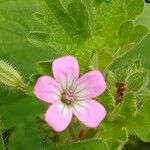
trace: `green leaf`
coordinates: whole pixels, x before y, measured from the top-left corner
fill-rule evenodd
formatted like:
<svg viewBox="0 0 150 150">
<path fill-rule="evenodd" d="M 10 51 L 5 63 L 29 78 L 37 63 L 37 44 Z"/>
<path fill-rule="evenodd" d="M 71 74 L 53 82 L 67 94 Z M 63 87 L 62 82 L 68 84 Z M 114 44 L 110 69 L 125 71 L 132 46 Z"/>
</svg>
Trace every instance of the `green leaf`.
<svg viewBox="0 0 150 150">
<path fill-rule="evenodd" d="M 36 12 L 34 15 L 35 20 L 39 21 L 41 23 L 46 23 L 46 19 L 44 15 L 40 13 Z"/>
<path fill-rule="evenodd" d="M 54 57 L 54 53 L 50 51 L 45 51 L 43 52 L 44 49 L 38 48 L 33 46 L 26 40 L 26 36 L 31 30 L 35 29 L 40 30 L 44 28 L 33 21 L 32 15 L 34 11 L 34 8 L 35 0 L 26 0 L 18 1 L 20 0 L 13 1 L 5 0 L 5 2 L 0 0 L 0 48 L 1 46 L 0 53 L 0 58 L 5 61 L 5 60 L 13 65 L 17 66 L 17 70 L 23 75 L 23 77 L 28 78 L 28 76 L 36 70 L 34 66 L 34 64 L 38 61 L 51 58 Z"/>
<path fill-rule="evenodd" d="M 135 17 L 141 13 L 142 13 L 142 12 L 144 8 L 144 0 L 132 0 L 127 6 L 127 15 L 128 19 L 134 18 Z"/>
<path fill-rule="evenodd" d="M 135 92 L 141 89 L 142 89 L 142 88 L 147 86 L 147 72 L 139 72 L 132 74 L 128 79 L 128 89 L 131 91 L 135 91 Z"/>
<path fill-rule="evenodd" d="M 47 60 L 49 61 L 41 61 L 37 63 L 37 71 L 40 73 L 38 74 L 45 75 L 51 75 L 52 73 L 52 60 Z"/>
<path fill-rule="evenodd" d="M 135 129 L 134 129 L 137 135 L 141 140 L 146 142 L 150 142 L 150 129 L 149 125 L 150 119 L 149 111 L 150 105 L 150 101 L 148 102 L 143 104 L 143 105 L 140 110 L 137 114 L 136 117 L 136 121 L 134 127 L 135 125 Z"/>
<path fill-rule="evenodd" d="M 81 70 L 84 72 L 91 65 L 103 71 L 118 57 L 124 54 L 132 48 L 132 47 L 137 45 L 143 38 L 147 34 L 148 30 L 143 26 L 139 25 L 135 27 L 135 31 L 133 25 L 134 19 L 138 14 L 142 12 L 144 1 L 138 3 L 138 0 L 134 0 L 134 2 L 130 0 L 122 1 L 119 0 L 115 1 L 99 1 L 75 0 L 70 1 L 62 0 L 60 3 L 60 0 L 55 1 L 53 0 L 38 0 L 38 10 L 35 15 L 36 18 L 40 23 L 44 23 L 44 33 L 49 34 L 48 38 L 41 35 L 40 37 L 32 35 L 32 34 L 28 36 L 30 42 L 39 46 L 46 47 L 50 49 L 55 49 L 58 53 L 62 55 L 66 54 L 75 55 L 78 59 L 81 66 Z M 91 63 L 91 57 L 93 56 L 93 52 L 95 52 L 97 56 L 97 61 Z M 130 7 L 133 7 L 133 11 L 134 12 L 130 13 Z M 117 35 L 119 29 L 120 27 L 119 36 Z M 43 39 L 43 44 L 42 41 L 42 37 Z M 129 17 L 130 14 L 132 15 Z"/>
<path fill-rule="evenodd" d="M 144 10 L 142 14 L 139 16 L 138 17 L 136 20 L 137 25 L 138 24 L 142 24 L 147 26 L 150 27 L 150 21 L 149 23 L 150 18 L 150 14 L 149 16 L 150 10 L 150 6 L 147 2 L 144 6 Z"/>
<path fill-rule="evenodd" d="M 139 109 L 141 106 L 142 105 L 146 102 L 150 101 L 150 89 L 148 88 L 143 88 L 145 89 L 141 90 L 141 92 L 136 95 L 137 100 L 139 105 Z"/>
<path fill-rule="evenodd" d="M 146 26 L 142 25 L 139 25 L 135 26 L 133 34 L 131 34 L 130 39 L 130 43 L 136 43 L 141 42 L 141 38 L 142 39 L 148 34 L 149 30 Z"/>
<path fill-rule="evenodd" d="M 132 7 L 132 11 L 137 12 L 133 14 L 139 15 L 137 14 L 141 12 L 142 12 L 141 7 L 143 8 L 143 5 L 142 6 L 137 3 L 136 4 L 129 0 L 130 1 L 121 1 L 117 0 L 119 1 L 110 1 L 110 3 L 106 3 L 104 0 L 97 8 L 96 6 L 96 14 L 97 18 L 95 23 L 97 28 L 97 36 L 98 34 L 100 35 L 98 40 L 96 36 L 96 40 L 94 37 L 94 41 L 97 49 L 99 49 L 99 68 L 103 70 L 107 68 L 116 58 L 124 54 L 129 51 L 132 47 L 137 45 L 138 43 L 140 41 L 141 41 L 144 36 L 142 36 L 142 34 L 146 35 L 144 30 L 140 32 L 144 32 L 139 36 L 141 40 L 139 40 L 135 44 L 135 41 L 133 46 L 130 42 L 130 37 L 132 33 L 128 31 L 133 31 L 132 26 L 130 22 L 134 22 L 134 18 L 132 17 L 126 17 L 129 7 Z M 120 35 L 116 35 L 117 32 L 118 34 L 118 30 L 124 22 L 129 23 L 127 28 L 127 24 L 123 31 L 121 31 L 121 36 L 124 37 L 120 39 Z M 120 43 L 124 44 L 124 48 L 119 48 L 121 47 Z M 144 4 L 143 0 L 142 4 Z M 101 14 L 105 14 L 104 16 Z M 139 37 L 137 35 L 137 37 L 135 39 Z"/>
<path fill-rule="evenodd" d="M 131 93 L 127 93 L 123 99 L 123 100 L 120 107 L 119 108 L 119 113 L 123 118 L 123 119 L 127 121 L 131 119 L 132 121 L 132 117 L 133 117 L 135 112 L 136 112 L 137 109 L 136 102 L 135 98 L 134 93 L 130 92 Z"/>
<path fill-rule="evenodd" d="M 81 0 L 72 0 L 70 4 L 68 6 L 68 12 L 75 21 L 76 31 L 75 35 L 78 36 L 79 36 L 79 37 L 75 37 L 79 40 L 85 39 L 89 38 L 90 34 L 90 28 L 88 24 L 89 19 L 88 14 L 88 13 L 84 4 Z M 80 37 L 81 36 L 81 39 Z"/>
<path fill-rule="evenodd" d="M 53 59 L 55 55 L 51 52 L 44 49 L 35 47 L 28 42 L 26 38 L 27 33 L 33 29 L 42 31 L 43 27 L 39 25 L 33 20 L 32 15 L 35 9 L 36 0 L 12 0 L 14 1 L 6 0 L 0 0 L 0 55 L 0 59 L 5 60 L 10 64 L 16 67 L 19 72 L 23 75 L 23 78 L 28 79 L 29 75 L 33 73 L 36 69 L 35 65 L 37 61 L 44 60 Z M 11 92 L 9 93 L 3 91 L 5 90 L 0 90 L 0 114 L 2 119 L 3 125 L 3 131 L 12 128 L 15 130 L 9 136 L 9 145 L 8 143 L 9 150 L 14 150 L 18 149 L 27 150 L 27 149 L 32 150 L 36 150 L 42 148 L 43 142 L 42 136 L 39 131 L 36 124 L 35 117 L 39 115 L 40 113 L 44 111 L 42 103 L 39 102 L 35 99 L 30 97 L 23 94 L 15 94 Z"/>
<path fill-rule="evenodd" d="M 128 45 L 129 41 L 130 34 L 133 32 L 133 21 L 127 21 L 123 23 L 122 23 L 119 29 L 118 35 L 119 37 L 119 42 L 121 47 Z"/>
<path fill-rule="evenodd" d="M 108 150 L 108 148 L 106 144 L 101 140 L 95 139 L 91 139 L 93 140 L 87 140 L 82 142 L 78 142 L 64 145 L 65 146 L 59 146 L 53 149 L 54 150 L 85 150 L 90 149 L 97 150 L 101 149 L 102 150 Z"/>
<path fill-rule="evenodd" d="M 67 33 L 70 36 L 74 36 L 75 30 L 75 23 L 73 19 L 70 15 L 65 9 L 61 3 L 60 0 L 45 0 L 46 3 L 50 9 L 52 13 L 53 13 L 59 24 Z"/>
<path fill-rule="evenodd" d="M 106 143 L 107 143 L 110 150 L 121 150 L 126 142 L 127 142 L 128 138 L 128 134 L 126 128 L 123 127 L 122 125 L 123 125 L 121 121 L 117 120 L 115 121 L 105 121 L 100 129 L 99 136 L 98 134 L 99 139 L 101 139 Z"/>
<path fill-rule="evenodd" d="M 40 47 L 42 47 L 47 48 L 48 46 L 48 44 L 50 40 L 49 34 L 45 32 L 30 32 L 27 37 L 29 41 L 30 42 Z"/>
<path fill-rule="evenodd" d="M 44 111 L 44 107 L 35 98 L 27 96 L 22 96 L 22 94 L 12 94 L 6 97 L 6 95 L 0 95 L 3 100 L 3 101 L 0 106 L 1 113 L 1 117 L 3 122 L 3 126 L 4 130 L 6 130 L 12 128 L 14 129 L 9 138 L 8 146 L 10 150 L 23 149 L 28 149 L 35 150 L 42 147 L 44 143 L 40 131 L 38 130 L 35 118 Z M 8 111 L 9 109 L 9 113 Z"/>
</svg>

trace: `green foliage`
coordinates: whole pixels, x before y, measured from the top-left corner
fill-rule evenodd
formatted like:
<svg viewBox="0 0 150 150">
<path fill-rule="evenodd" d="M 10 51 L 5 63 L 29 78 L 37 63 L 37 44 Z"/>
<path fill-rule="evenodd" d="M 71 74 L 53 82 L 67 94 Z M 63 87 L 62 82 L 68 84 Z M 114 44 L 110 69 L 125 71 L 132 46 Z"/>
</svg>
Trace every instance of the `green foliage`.
<svg viewBox="0 0 150 150">
<path fill-rule="evenodd" d="M 127 86 L 127 90 L 130 91 L 132 91 L 136 93 L 136 96 L 144 91 L 145 91 L 148 86 L 149 80 L 149 70 L 145 69 L 141 66 L 141 61 L 137 60 L 133 61 L 126 65 L 122 67 L 116 69 L 112 72 L 113 71 L 108 71 L 107 73 L 107 77 L 109 85 L 112 87 L 114 87 L 113 92 L 116 92 L 114 91 L 116 88 L 116 83 L 123 83 Z M 114 93 L 113 94 L 114 96 Z"/>
<path fill-rule="evenodd" d="M 138 137 L 140 137 L 142 141 L 149 142 L 150 142 L 150 129 L 149 124 L 150 120 L 149 111 L 150 105 L 150 101 L 147 101 L 149 102 L 143 104 L 139 111 L 138 113 L 137 111 L 136 117 L 137 115 L 136 120 L 136 121 L 134 125 L 133 126 L 133 130 L 135 130 L 135 133 L 136 133 Z M 135 126 L 135 129 L 134 128 Z"/>
<path fill-rule="evenodd" d="M 136 103 L 134 93 L 130 92 L 132 93 L 129 93 L 124 97 L 123 102 L 122 102 L 120 107 L 119 108 L 119 115 L 122 115 L 124 119 L 124 121 L 126 121 L 130 120 L 131 117 L 131 120 L 134 116 L 135 111 L 136 113 L 137 108 L 136 107 Z"/>
<path fill-rule="evenodd" d="M 67 144 L 63 146 L 59 146 L 53 149 L 54 150 L 69 150 L 67 149 L 72 150 L 85 150 L 90 149 L 97 150 L 101 149 L 102 150 L 108 150 L 108 148 L 106 144 L 102 141 L 97 139 L 91 139 L 93 140 L 89 140 L 81 142 L 80 142 L 69 144 Z"/>
<path fill-rule="evenodd" d="M 146 102 L 148 103 L 143 103 L 143 104 L 140 109 L 137 110 L 137 105 L 135 97 L 133 92 L 129 92 L 131 93 L 127 93 L 123 99 L 121 104 L 117 105 L 116 106 L 115 101 L 111 101 L 111 104 L 109 103 L 111 105 L 115 106 L 112 112 L 112 107 L 106 107 L 106 109 L 108 113 L 106 118 L 102 125 L 100 126 L 98 135 L 96 136 L 100 139 L 101 139 L 108 145 L 109 149 L 115 149 L 120 150 L 125 146 L 123 145 L 127 142 L 129 134 L 130 135 L 137 136 L 142 140 L 146 142 L 149 142 L 150 140 L 150 130 L 148 122 L 150 121 L 149 113 L 149 107 L 150 101 Z M 100 98 L 103 99 L 103 98 L 104 97 Z"/>
<path fill-rule="evenodd" d="M 107 90 L 100 98 L 100 102 L 105 106 L 107 113 L 107 115 L 102 125 L 100 125 L 98 134 L 97 135 L 98 138 L 102 140 L 108 145 L 109 149 L 121 149 L 127 141 L 128 139 L 128 133 L 125 127 L 124 128 L 124 123 L 122 119 L 120 117 L 120 113 L 119 115 L 118 109 L 116 105 L 115 98 L 114 100 L 113 96 L 109 90 Z"/>
<path fill-rule="evenodd" d="M 16 70 L 17 69 L 21 74 L 25 74 L 27 75 L 23 76 L 26 80 L 30 74 L 31 73 L 35 71 L 35 69 L 34 64 L 42 59 L 50 59 L 54 57 L 54 53 L 45 50 L 43 53 L 43 49 L 34 47 L 28 42 L 26 38 L 26 34 L 31 30 L 36 29 L 42 29 L 44 28 L 39 25 L 37 25 L 34 21 L 32 17 L 32 12 L 33 14 L 35 4 L 35 0 L 21 0 L 23 1 L 17 0 L 13 1 L 5 0 L 6 1 L 0 0 L 0 52 L 0 59 L 7 62 L 13 66 L 17 66 Z"/>
<path fill-rule="evenodd" d="M 37 25 L 31 18 L 34 8 L 34 0 L 17 0 L 13 1 L 5 0 L 0 0 L 0 47 L 1 59 L 7 59 L 11 62 L 17 64 L 22 72 L 27 74 L 26 79 L 28 75 L 35 71 L 33 64 L 41 59 L 45 60 L 49 60 L 53 55 L 52 51 L 48 52 L 43 49 L 34 47 L 28 43 L 25 36 L 29 31 L 33 31 L 27 36 L 29 41 L 34 44 L 43 48 L 55 50 L 62 55 L 70 54 L 76 56 L 79 60 L 82 71 L 87 71 L 88 67 L 95 69 L 105 70 L 116 58 L 125 53 L 140 42 L 147 34 L 148 30 L 140 21 L 135 20 L 138 15 L 143 11 L 144 1 L 142 0 L 92 0 L 91 1 L 85 0 L 60 0 L 39 0 L 37 6 L 37 11 L 34 15 L 34 18 L 43 24 L 41 26 Z M 92 149 L 94 150 L 121 149 L 128 139 L 129 135 L 137 136 L 145 142 L 149 142 L 150 133 L 149 128 L 150 117 L 149 116 L 149 101 L 150 95 L 148 87 L 148 71 L 142 68 L 138 61 L 135 65 L 130 65 L 123 68 L 119 68 L 114 71 L 110 70 L 106 72 L 108 84 L 108 90 L 99 98 L 101 103 L 106 107 L 107 112 L 107 116 L 103 123 L 99 128 L 99 132 L 96 139 L 79 142 L 58 146 L 54 149 L 78 149 Z M 8 147 L 10 150 L 23 149 L 35 150 L 44 148 L 47 143 L 43 140 L 43 136 L 39 130 L 35 118 L 45 110 L 43 105 L 32 97 L 27 96 L 20 94 L 14 94 L 8 95 L 4 92 L 0 94 L 0 114 L 2 118 L 4 126 L 4 130 L 13 129 L 12 133 L 9 136 Z M 38 74 L 30 76 L 30 81 L 28 91 L 32 96 L 33 87 L 38 77 L 44 74 L 51 74 L 51 66 L 50 61 L 44 61 L 37 64 Z M 116 82 L 125 82 L 128 86 L 128 90 L 124 94 L 121 103 L 117 105 L 115 97 L 116 95 Z M 54 145 L 50 139 L 48 149 L 53 149 Z M 90 61 L 92 57 L 92 62 Z"/>
<path fill-rule="evenodd" d="M 122 48 L 125 44 L 125 47 L 129 42 L 130 35 L 133 31 L 133 21 L 128 21 L 123 23 L 122 23 L 120 27 L 118 35 L 119 35 L 119 44 Z"/>
<path fill-rule="evenodd" d="M 0 59 L 5 60 L 10 64 L 12 64 L 12 66 L 16 65 L 17 67 L 16 69 L 22 74 L 24 79 L 28 79 L 28 76 L 35 71 L 35 63 L 42 59 L 46 60 L 50 59 L 54 57 L 54 53 L 47 51 L 43 52 L 43 49 L 32 46 L 26 39 L 26 35 L 30 30 L 37 29 L 42 29 L 42 27 L 36 24 L 33 20 L 32 16 L 34 9 L 35 4 L 35 0 L 17 0 L 13 1 L 7 0 L 0 0 Z M 0 114 L 3 124 L 3 130 L 6 131 L 12 129 L 12 133 L 9 134 L 8 145 L 8 149 L 11 150 L 22 149 L 27 150 L 35 150 L 39 149 L 43 147 L 43 137 L 38 128 L 37 129 L 36 118 L 41 112 L 44 112 L 43 105 L 35 99 L 24 94 L 17 94 L 10 92 L 9 94 L 4 90 L 0 89 Z"/>
<path fill-rule="evenodd" d="M 49 61 L 41 61 L 37 63 L 37 67 L 36 67 L 38 72 L 42 75 L 43 74 L 47 75 L 45 74 L 50 75 L 52 71 L 52 60 L 47 60 Z"/>
<path fill-rule="evenodd" d="M 119 150 L 123 148 L 125 143 L 127 142 L 129 135 L 137 136 L 139 138 L 143 141 L 148 142 L 150 141 L 150 130 L 148 122 L 150 121 L 149 112 L 148 108 L 150 103 L 149 98 L 149 89 L 148 85 L 149 81 L 149 71 L 143 68 L 141 64 L 141 61 L 137 60 L 136 60 L 131 63 L 121 68 L 118 68 L 113 71 L 109 70 L 107 74 L 106 78 L 108 82 L 108 89 L 100 98 L 101 103 L 106 107 L 107 112 L 107 116 L 104 122 L 100 128 L 99 132 L 97 136 L 108 144 L 109 149 L 115 149 Z M 121 85 L 120 90 L 118 90 L 116 83 L 120 84 Z M 118 97 L 120 101 L 118 102 Z M 119 98 L 118 94 L 120 94 Z"/>
<path fill-rule="evenodd" d="M 126 142 L 127 142 L 128 138 L 128 134 L 126 128 L 124 128 L 122 122 L 118 120 L 112 121 L 105 121 L 100 129 L 100 131 L 98 135 L 99 139 L 103 139 L 108 146 L 110 150 L 112 149 L 121 150 Z"/>
<path fill-rule="evenodd" d="M 11 96 L 6 96 L 8 97 L 4 99 L 2 95 L 1 94 L 1 98 L 3 101 L 2 105 L 0 107 L 1 117 L 3 122 L 3 126 L 4 130 L 11 129 L 13 129 L 12 133 L 9 135 L 8 148 L 11 150 L 22 149 L 26 150 L 27 149 L 31 149 L 35 150 L 41 147 L 43 147 L 43 143 L 44 144 L 42 135 L 38 129 L 35 118 L 41 113 L 44 111 L 44 107 L 38 101 L 33 98 L 26 96 L 27 97 L 22 97 L 22 94 L 11 94 Z"/>
<path fill-rule="evenodd" d="M 96 67 L 95 62 L 91 62 L 91 57 L 97 55 L 98 61 L 98 69 L 105 70 L 110 64 L 114 59 L 130 50 L 134 46 L 138 44 L 145 36 L 149 30 L 145 26 L 141 25 L 134 25 L 135 17 L 139 15 L 143 11 L 144 5 L 144 0 L 124 1 L 119 0 L 115 1 L 92 1 L 88 2 L 87 0 L 72 0 L 71 2 L 63 0 L 62 1 L 58 0 L 57 1 L 51 0 L 38 0 L 38 9 L 34 16 L 41 23 L 45 24 L 45 32 L 38 31 L 30 32 L 28 36 L 28 40 L 32 43 L 38 46 L 47 47 L 47 48 L 56 50 L 60 54 L 68 54 L 75 55 L 79 60 L 81 66 L 81 70 L 84 71 L 88 68 L 91 63 Z"/>
<path fill-rule="evenodd" d="M 138 15 L 143 11 L 144 7 L 144 1 L 142 0 L 134 0 L 130 1 L 132 0 L 127 0 L 128 3 L 126 7 L 127 7 L 127 18 L 130 19 L 137 16 Z"/>
</svg>

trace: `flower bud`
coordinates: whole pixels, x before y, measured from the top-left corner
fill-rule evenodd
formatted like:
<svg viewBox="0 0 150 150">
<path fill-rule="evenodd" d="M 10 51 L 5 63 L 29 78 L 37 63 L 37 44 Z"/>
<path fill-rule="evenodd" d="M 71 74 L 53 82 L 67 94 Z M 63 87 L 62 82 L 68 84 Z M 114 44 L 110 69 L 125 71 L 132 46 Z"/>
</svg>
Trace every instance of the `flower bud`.
<svg viewBox="0 0 150 150">
<path fill-rule="evenodd" d="M 1 83 L 12 88 L 21 89 L 22 91 L 25 87 L 25 85 L 20 75 L 19 74 L 12 66 L 5 62 L 1 60 L 0 61 L 0 83 Z"/>
</svg>

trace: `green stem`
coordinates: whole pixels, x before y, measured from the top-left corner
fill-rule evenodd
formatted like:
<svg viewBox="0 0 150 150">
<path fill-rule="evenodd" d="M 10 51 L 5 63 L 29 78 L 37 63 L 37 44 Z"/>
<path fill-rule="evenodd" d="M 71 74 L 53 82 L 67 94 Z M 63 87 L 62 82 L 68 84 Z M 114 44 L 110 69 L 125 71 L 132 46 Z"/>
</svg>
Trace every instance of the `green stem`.
<svg viewBox="0 0 150 150">
<path fill-rule="evenodd" d="M 78 138 L 77 133 L 76 135 L 76 131 L 74 127 L 73 122 L 69 125 L 68 130 L 70 132 L 70 136 L 71 136 L 73 140 L 77 140 Z"/>
</svg>

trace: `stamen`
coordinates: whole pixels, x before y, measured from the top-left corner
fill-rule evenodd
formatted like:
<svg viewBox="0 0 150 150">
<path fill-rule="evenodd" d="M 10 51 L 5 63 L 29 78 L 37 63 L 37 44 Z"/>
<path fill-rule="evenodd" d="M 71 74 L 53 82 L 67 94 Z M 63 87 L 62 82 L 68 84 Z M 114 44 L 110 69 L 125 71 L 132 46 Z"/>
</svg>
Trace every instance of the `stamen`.
<svg viewBox="0 0 150 150">
<path fill-rule="evenodd" d="M 69 92 L 64 92 L 66 93 L 62 94 L 62 102 L 64 102 L 66 104 L 71 104 L 75 99 L 75 95 L 73 91 L 67 91 Z"/>
</svg>

